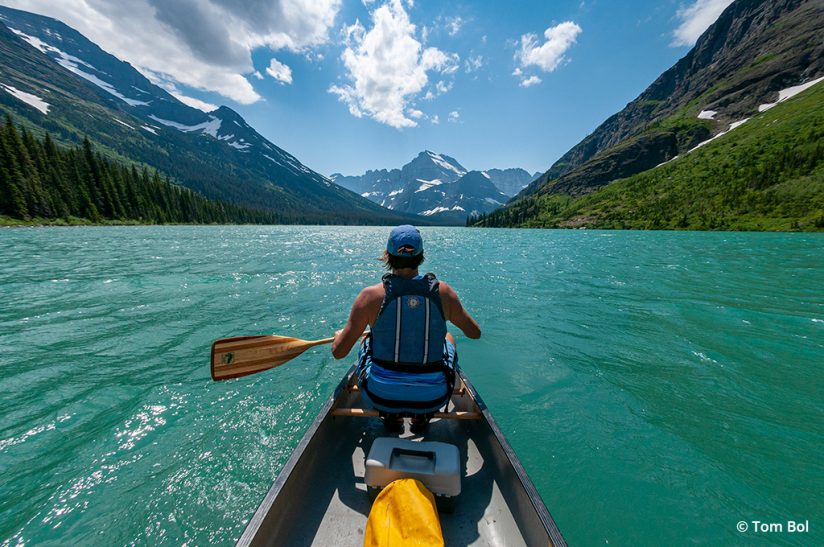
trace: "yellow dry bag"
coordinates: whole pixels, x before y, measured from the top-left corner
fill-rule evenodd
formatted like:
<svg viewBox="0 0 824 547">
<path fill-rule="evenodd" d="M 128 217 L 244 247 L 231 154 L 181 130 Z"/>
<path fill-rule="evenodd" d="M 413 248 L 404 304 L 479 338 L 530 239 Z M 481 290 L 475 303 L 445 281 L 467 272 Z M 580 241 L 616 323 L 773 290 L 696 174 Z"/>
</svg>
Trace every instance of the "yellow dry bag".
<svg viewBox="0 0 824 547">
<path fill-rule="evenodd" d="M 369 515 L 366 527 L 364 547 L 394 547 L 445 546 L 433 494 L 417 479 L 404 478 L 391 482 L 381 491 L 374 502 Z"/>
</svg>

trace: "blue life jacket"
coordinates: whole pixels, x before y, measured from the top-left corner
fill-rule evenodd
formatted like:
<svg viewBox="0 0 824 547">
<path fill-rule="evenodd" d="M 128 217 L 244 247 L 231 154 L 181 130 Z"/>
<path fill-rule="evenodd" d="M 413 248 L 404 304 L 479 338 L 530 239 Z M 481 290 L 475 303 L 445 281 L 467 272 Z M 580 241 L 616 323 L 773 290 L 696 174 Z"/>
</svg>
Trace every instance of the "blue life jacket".
<svg viewBox="0 0 824 547">
<path fill-rule="evenodd" d="M 390 274 L 384 275 L 382 279 L 385 290 L 385 295 L 378 317 L 371 329 L 372 346 L 371 355 L 373 362 L 386 368 L 412 372 L 429 372 L 443 369 L 443 358 L 444 340 L 447 330 L 439 292 L 439 282 L 431 272 L 424 275 L 409 279 Z"/>
<path fill-rule="evenodd" d="M 457 364 L 457 356 L 453 347 L 445 342 L 446 323 L 442 309 L 438 282 L 433 273 L 409 279 L 387 273 L 383 278 L 385 296 L 378 316 L 359 353 L 360 382 L 364 395 L 374 407 L 383 412 L 420 414 L 436 411 L 448 402 L 454 385 L 454 368 Z"/>
</svg>

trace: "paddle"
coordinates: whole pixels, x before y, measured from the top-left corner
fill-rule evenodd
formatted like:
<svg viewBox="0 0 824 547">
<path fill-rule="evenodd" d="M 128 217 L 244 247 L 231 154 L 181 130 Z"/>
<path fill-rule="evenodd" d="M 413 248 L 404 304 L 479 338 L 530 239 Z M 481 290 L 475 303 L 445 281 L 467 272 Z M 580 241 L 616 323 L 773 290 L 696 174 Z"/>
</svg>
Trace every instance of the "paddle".
<svg viewBox="0 0 824 547">
<path fill-rule="evenodd" d="M 230 379 L 252 374 L 281 365 L 298 356 L 311 347 L 331 343 L 335 338 L 308 341 L 289 337 L 272 335 L 274 336 L 245 336 L 217 340 L 212 344 L 211 357 L 211 378 L 216 381 Z"/>
</svg>

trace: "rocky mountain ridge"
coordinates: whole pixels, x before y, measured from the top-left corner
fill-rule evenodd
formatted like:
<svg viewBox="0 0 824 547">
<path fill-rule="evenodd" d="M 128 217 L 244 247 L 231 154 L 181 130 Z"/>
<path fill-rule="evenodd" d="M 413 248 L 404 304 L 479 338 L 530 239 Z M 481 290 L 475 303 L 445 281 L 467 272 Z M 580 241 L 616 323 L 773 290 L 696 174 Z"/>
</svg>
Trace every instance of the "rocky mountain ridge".
<svg viewBox="0 0 824 547">
<path fill-rule="evenodd" d="M 522 198 L 537 193 L 585 194 L 611 182 L 646 170 L 668 161 L 729 128 L 731 124 L 757 113 L 759 105 L 774 102 L 780 90 L 814 79 L 824 73 L 824 2 L 808 0 L 737 0 L 730 5 L 699 39 L 692 50 L 662 75 L 624 109 L 609 118 L 592 133 L 555 162 L 550 169 L 526 188 L 518 197 Z"/>
<path fill-rule="evenodd" d="M 360 176 L 347 176 L 336 173 L 330 177 L 335 183 L 354 191 L 383 206 L 396 211 L 415 214 L 450 223 L 464 223 L 467 217 L 491 211 L 507 202 L 509 198 L 527 185 L 535 177 L 522 169 L 493 169 L 486 171 L 469 171 L 455 159 L 447 155 L 426 150 L 420 153 L 411 161 L 398 169 L 371 170 Z M 502 192 L 501 187 L 508 189 L 510 193 Z"/>
<path fill-rule="evenodd" d="M 336 185 L 260 135 L 237 113 L 225 106 L 208 113 L 185 105 L 163 89 L 153 84 L 130 65 L 105 52 L 78 32 L 57 20 L 0 6 L 0 108 L 8 112 L 35 132 L 49 131 L 59 142 L 79 144 L 86 135 L 110 156 L 151 166 L 171 176 L 182 184 L 210 198 L 274 212 L 282 222 L 331 223 L 397 223 L 415 218 L 390 211 Z M 46 105 L 37 109 L 32 103 Z"/>
</svg>

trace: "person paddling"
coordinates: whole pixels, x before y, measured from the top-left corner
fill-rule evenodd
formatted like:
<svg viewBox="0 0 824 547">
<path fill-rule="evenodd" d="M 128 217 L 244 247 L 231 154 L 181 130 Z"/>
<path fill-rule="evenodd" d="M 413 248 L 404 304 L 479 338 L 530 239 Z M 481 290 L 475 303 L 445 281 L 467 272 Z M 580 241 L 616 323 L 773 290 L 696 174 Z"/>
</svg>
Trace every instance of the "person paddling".
<svg viewBox="0 0 824 547">
<path fill-rule="evenodd" d="M 331 350 L 336 360 L 346 357 L 368 325 L 372 327 L 360 346 L 358 361 L 359 385 L 366 399 L 380 412 L 386 426 L 391 429 L 400 429 L 404 415 L 411 415 L 413 431 L 421 431 L 433 414 L 447 403 L 453 390 L 457 357 L 454 337 L 447 332 L 446 321 L 453 323 L 469 338 L 478 339 L 482 335 L 479 326 L 464 308 L 454 290 L 431 273 L 420 275 L 418 269 L 424 259 L 422 238 L 419 230 L 410 224 L 392 228 L 383 258 L 387 271 L 380 283 L 364 288 L 355 300 L 345 327 L 336 332 Z"/>
</svg>

